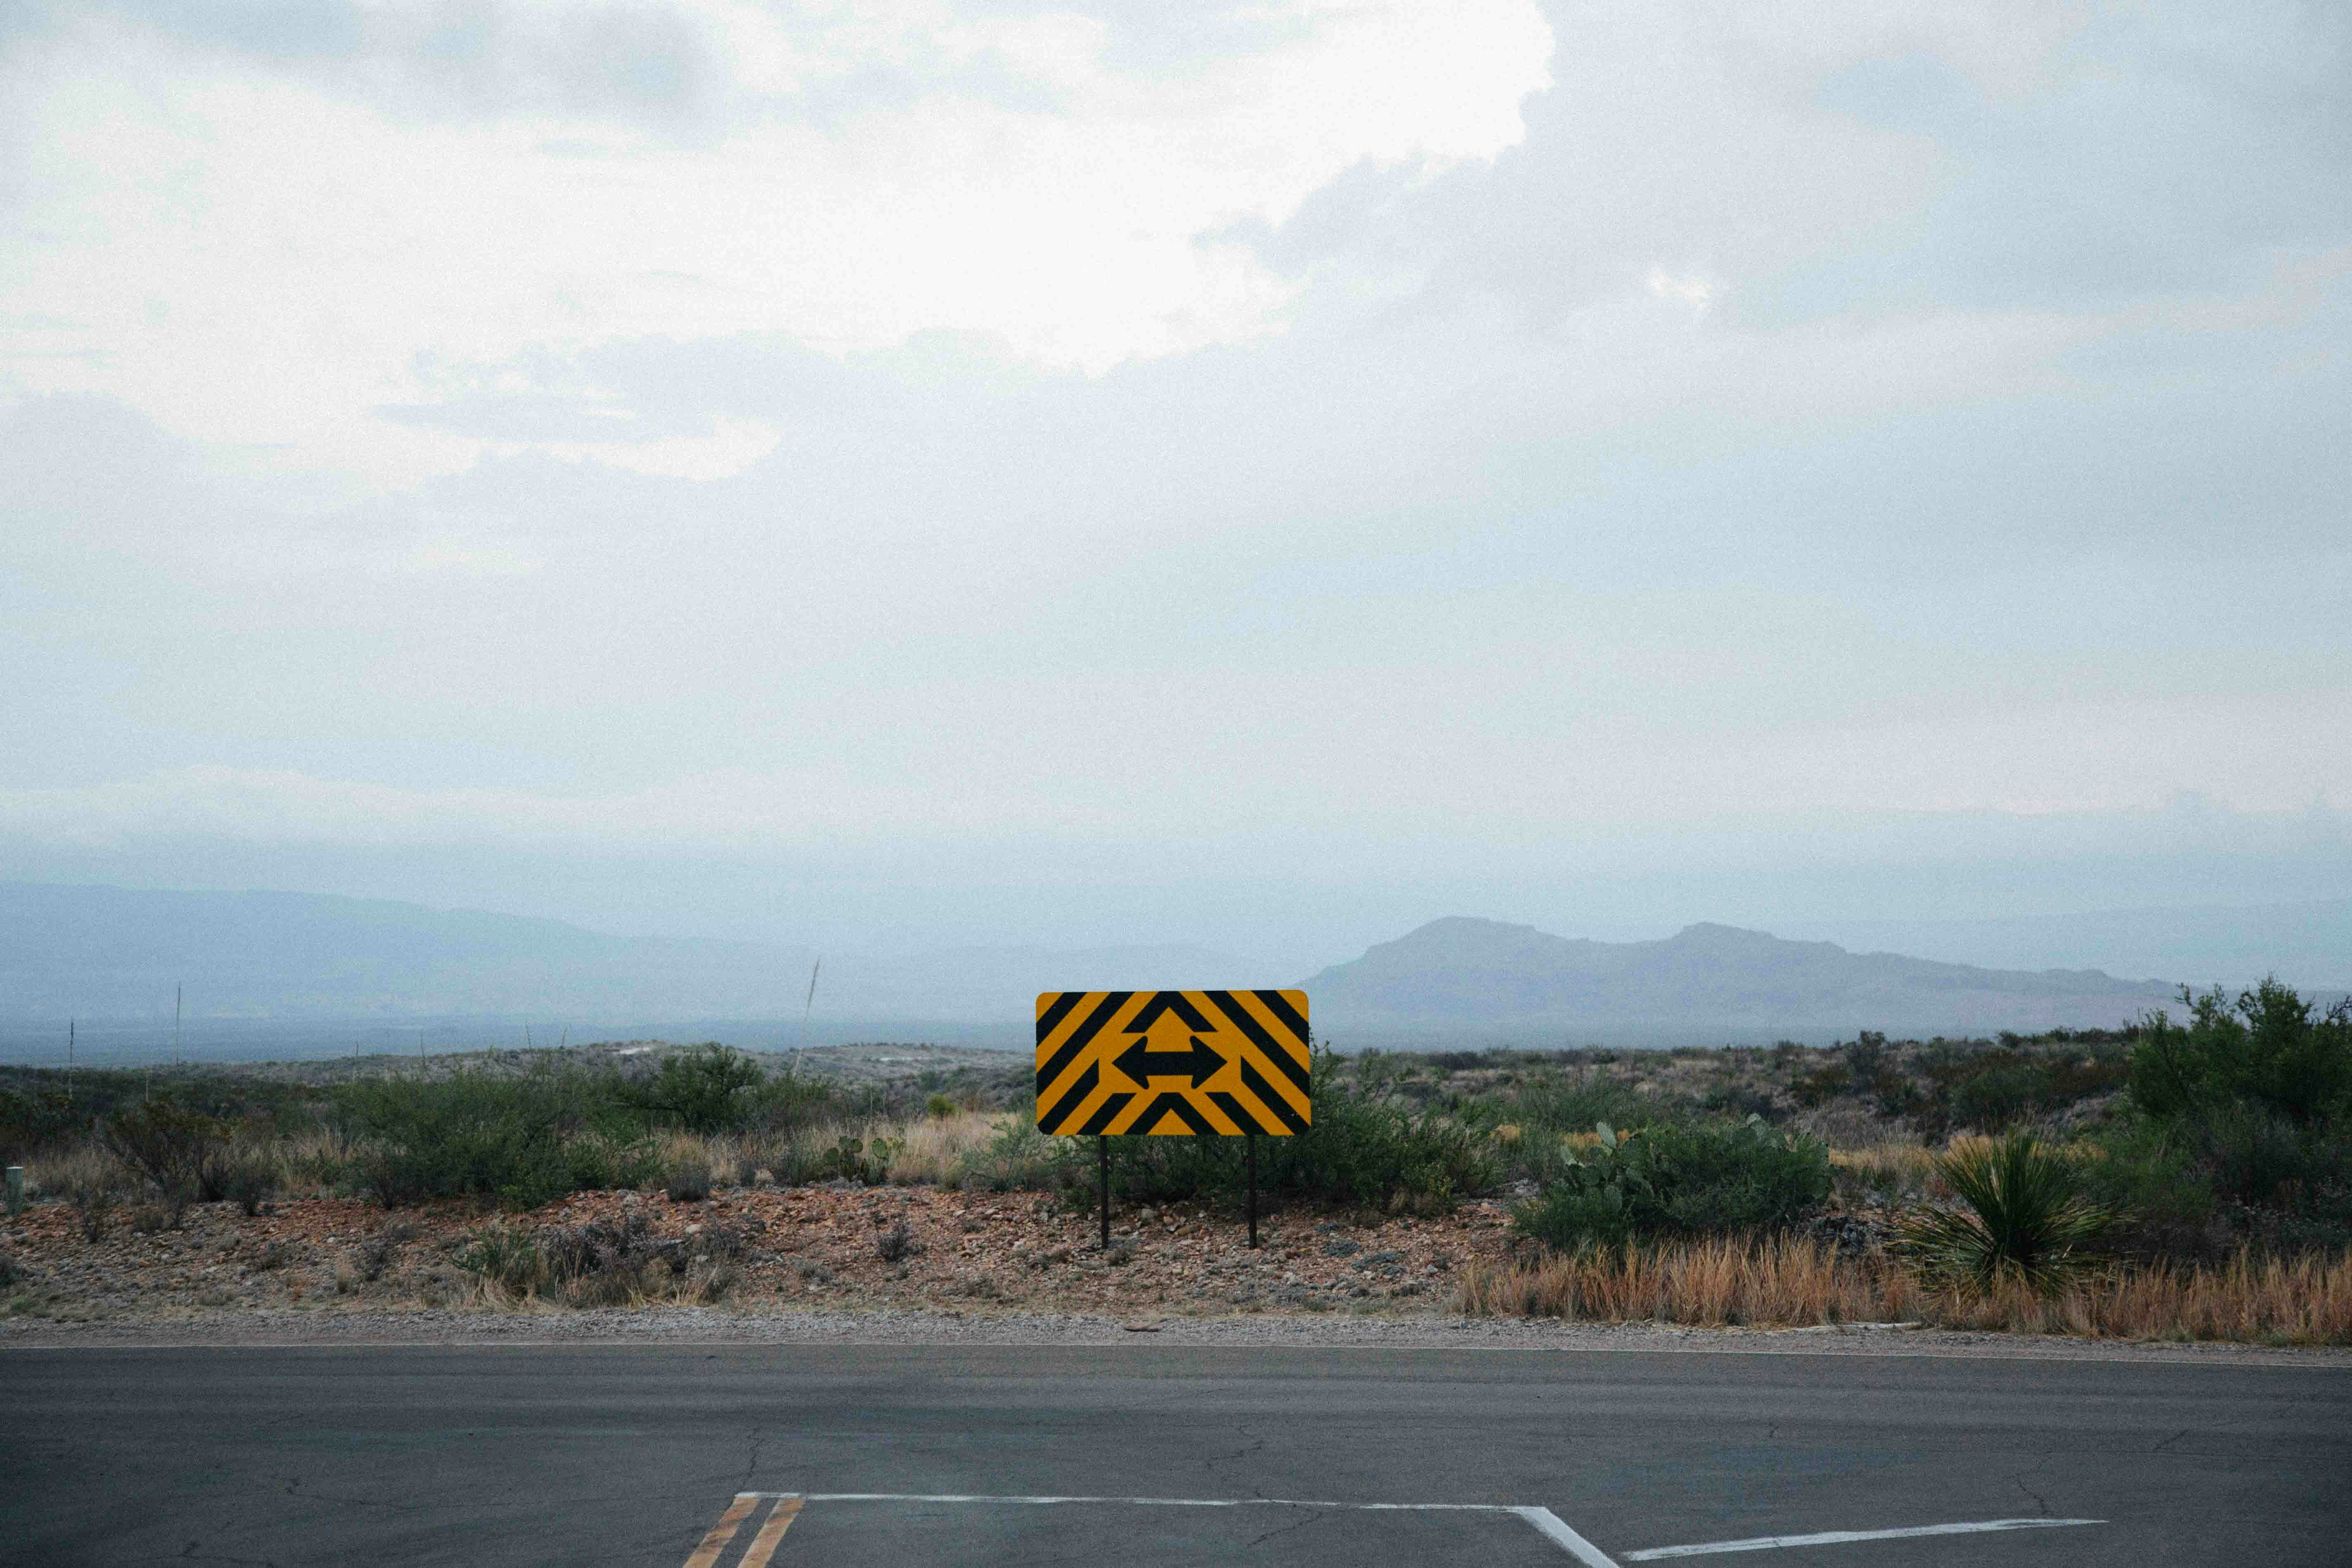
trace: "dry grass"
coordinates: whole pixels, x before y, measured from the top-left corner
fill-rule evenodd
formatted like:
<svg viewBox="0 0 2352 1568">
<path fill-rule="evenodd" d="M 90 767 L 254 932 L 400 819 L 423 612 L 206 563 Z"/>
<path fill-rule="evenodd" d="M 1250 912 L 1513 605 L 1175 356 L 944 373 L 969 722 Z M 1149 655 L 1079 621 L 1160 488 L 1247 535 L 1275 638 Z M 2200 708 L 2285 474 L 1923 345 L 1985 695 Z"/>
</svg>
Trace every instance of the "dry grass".
<svg viewBox="0 0 2352 1568">
<path fill-rule="evenodd" d="M 1530 1267 L 1471 1265 L 1464 1273 L 1459 1306 L 1469 1315 L 1547 1316 L 1597 1322 L 1655 1321 L 1712 1325 L 1746 1324 L 1799 1326 L 1903 1317 L 1884 1288 L 1892 1271 L 1840 1259 L 1833 1251 L 1795 1237 L 1757 1242 L 1721 1238 L 1610 1254 L 1551 1257 Z"/>
<path fill-rule="evenodd" d="M 2043 1298 L 2012 1282 L 1987 1292 L 1931 1292 L 1906 1267 L 1880 1257 L 1843 1258 L 1808 1240 L 1787 1238 L 1770 1241 L 1709 1240 L 1611 1254 L 1550 1258 L 1532 1266 L 1472 1266 L 1465 1270 L 1457 1306 L 1469 1315 L 1541 1316 L 1608 1323 L 1650 1321 L 1714 1326 L 1807 1327 L 1856 1321 L 1916 1321 L 1951 1328 L 2137 1340 L 2218 1341 L 2316 1345 L 2352 1345 L 2352 1255 L 2265 1260 L 2244 1255 L 2219 1268 L 2120 1268 L 2079 1279 L 2053 1297 Z"/>
<path fill-rule="evenodd" d="M 1935 1179 L 1935 1152 L 1917 1144 L 1884 1143 L 1858 1149 L 1832 1149 L 1828 1155 L 1833 1193 L 1850 1207 L 1874 1201 L 1913 1204 L 1925 1196 Z"/>
<path fill-rule="evenodd" d="M 2157 1266 L 2120 1270 L 2078 1282 L 2052 1299 L 2039 1298 L 2013 1283 L 1984 1295 L 1936 1298 L 1936 1320 L 1945 1326 L 2139 1340 L 2228 1342 L 2315 1345 L 2352 1345 L 2352 1256 L 2261 1259 L 2242 1254 L 2221 1267 Z"/>
<path fill-rule="evenodd" d="M 945 1116 L 924 1116 L 903 1121 L 881 1121 L 848 1129 L 832 1125 L 806 1128 L 787 1136 L 751 1133 L 704 1135 L 677 1131 L 656 1134 L 656 1150 L 665 1171 L 700 1162 L 719 1186 L 749 1186 L 759 1171 L 776 1173 L 808 1169 L 847 1131 L 870 1148 L 877 1138 L 897 1145 L 887 1173 L 892 1184 L 955 1184 L 958 1164 L 968 1152 L 986 1147 L 1001 1128 L 1017 1119 L 1009 1113 L 959 1109 Z"/>
<path fill-rule="evenodd" d="M 960 1163 L 967 1153 L 986 1147 L 1002 1128 L 1020 1119 L 1013 1113 L 994 1113 L 961 1109 L 947 1117 L 930 1117 L 885 1129 L 884 1135 L 904 1142 L 888 1169 L 891 1182 L 898 1184 L 932 1184 L 953 1186 Z"/>
<path fill-rule="evenodd" d="M 93 1143 L 80 1143 L 68 1148 L 53 1149 L 30 1156 L 26 1168 L 28 1195 L 52 1197 L 69 1202 L 78 1201 L 78 1194 L 103 1193 L 119 1202 L 135 1198 L 143 1191 L 144 1182 L 113 1156 Z"/>
</svg>

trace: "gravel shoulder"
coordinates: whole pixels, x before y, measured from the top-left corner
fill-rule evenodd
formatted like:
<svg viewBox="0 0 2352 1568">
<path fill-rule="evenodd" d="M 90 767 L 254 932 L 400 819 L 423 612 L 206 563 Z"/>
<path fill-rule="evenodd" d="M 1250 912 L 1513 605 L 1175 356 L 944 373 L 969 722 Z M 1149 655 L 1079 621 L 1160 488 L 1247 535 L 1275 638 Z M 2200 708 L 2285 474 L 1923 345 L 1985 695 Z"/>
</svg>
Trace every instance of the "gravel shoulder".
<svg viewBox="0 0 2352 1568">
<path fill-rule="evenodd" d="M 747 1312 L 698 1307 L 653 1306 L 633 1309 L 255 1310 L 198 1313 L 168 1320 L 47 1323 L 24 1320 L 0 1324 L 0 1350 L 415 1346 L 867 1345 L 1144 1346 L 1158 1344 L 1271 1350 L 1412 1350 L 1932 1357 L 2352 1370 L 2352 1351 L 2195 1343 L 2135 1343 L 1859 1325 L 1793 1330 L 1709 1330 L 1644 1324 L 1617 1326 L 1441 1316 L 1359 1318 L 1255 1313 L 1213 1318 L 1144 1318 L 1055 1312 L 978 1313 L 916 1309 Z"/>
</svg>

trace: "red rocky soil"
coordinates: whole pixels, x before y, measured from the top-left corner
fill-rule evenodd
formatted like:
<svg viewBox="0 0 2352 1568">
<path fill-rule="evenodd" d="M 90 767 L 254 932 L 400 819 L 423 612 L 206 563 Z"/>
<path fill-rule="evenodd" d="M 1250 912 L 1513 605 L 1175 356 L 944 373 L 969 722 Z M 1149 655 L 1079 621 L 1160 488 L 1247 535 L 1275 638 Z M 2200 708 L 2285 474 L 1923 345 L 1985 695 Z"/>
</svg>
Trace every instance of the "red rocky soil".
<svg viewBox="0 0 2352 1568">
<path fill-rule="evenodd" d="M 660 1193 L 583 1193 L 525 1215 L 489 1215 L 464 1202 L 389 1212 L 358 1199 L 299 1199 L 251 1217 L 225 1204 L 190 1207 L 181 1228 L 140 1232 L 119 1209 L 99 1240 L 85 1240 L 79 1214 L 62 1204 L 35 1205 L 0 1228 L 19 1279 L 0 1296 L 5 1317 L 55 1321 L 152 1320 L 246 1308 L 320 1310 L 504 1305 L 458 1263 L 472 1238 L 491 1228 L 528 1229 L 545 1246 L 563 1231 L 601 1222 L 604 1236 L 638 1225 L 657 1259 L 631 1275 L 625 1300 L 707 1300 L 714 1275 L 723 1283 L 719 1302 L 739 1311 L 934 1306 L 966 1312 L 1087 1312 L 1150 1317 L 1335 1310 L 1413 1316 L 1453 1310 L 1455 1275 L 1467 1261 L 1501 1257 L 1507 1238 L 1502 1205 L 1474 1202 L 1446 1218 L 1367 1218 L 1296 1212 L 1261 1220 L 1261 1249 L 1250 1251 L 1239 1219 L 1186 1205 L 1115 1213 L 1112 1247 L 1098 1248 L 1096 1216 L 1068 1214 L 1035 1194 L 841 1186 L 723 1191 L 700 1203 L 675 1203 Z M 568 1299 L 558 1283 L 541 1291 L 551 1301 Z"/>
</svg>

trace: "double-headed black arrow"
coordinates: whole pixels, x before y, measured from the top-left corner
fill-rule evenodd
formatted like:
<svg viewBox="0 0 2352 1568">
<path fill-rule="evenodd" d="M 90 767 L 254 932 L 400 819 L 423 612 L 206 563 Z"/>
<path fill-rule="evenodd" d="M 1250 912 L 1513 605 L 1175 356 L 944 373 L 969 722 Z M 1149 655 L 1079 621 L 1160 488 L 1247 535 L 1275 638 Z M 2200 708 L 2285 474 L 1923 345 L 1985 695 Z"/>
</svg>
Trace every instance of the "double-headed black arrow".
<svg viewBox="0 0 2352 1568">
<path fill-rule="evenodd" d="M 1224 1057 L 1197 1036 L 1190 1036 L 1190 1045 L 1181 1052 L 1151 1050 L 1148 1038 L 1139 1037 L 1114 1057 L 1113 1065 L 1134 1082 L 1148 1086 L 1150 1077 L 1186 1077 L 1196 1090 L 1226 1064 Z"/>
</svg>

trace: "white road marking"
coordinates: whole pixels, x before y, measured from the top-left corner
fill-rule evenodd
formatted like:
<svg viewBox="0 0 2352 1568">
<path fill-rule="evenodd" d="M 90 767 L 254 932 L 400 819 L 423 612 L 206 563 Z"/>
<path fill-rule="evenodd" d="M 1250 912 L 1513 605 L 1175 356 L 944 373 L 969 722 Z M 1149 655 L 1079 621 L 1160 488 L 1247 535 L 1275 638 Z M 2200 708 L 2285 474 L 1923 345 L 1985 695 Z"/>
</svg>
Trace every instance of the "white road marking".
<svg viewBox="0 0 2352 1568">
<path fill-rule="evenodd" d="M 1619 1568 L 1615 1562 L 1543 1506 L 1447 1503 L 1342 1502 L 1326 1500 L 1261 1498 L 1214 1500 L 1101 1496 L 947 1494 L 751 1492 L 737 1494 L 738 1498 L 799 1499 L 807 1502 L 839 1502 L 990 1503 L 1055 1506 L 1096 1504 L 1159 1507 L 1233 1508 L 1261 1506 L 1297 1507 L 1360 1511 L 1454 1511 L 1508 1514 L 1521 1519 L 1589 1568 Z"/>
<path fill-rule="evenodd" d="M 2108 1522 L 2103 1520 L 2030 1518 L 1975 1521 L 1869 1531 L 1846 1531 L 1743 1539 L 1648 1549 L 1623 1553 L 1627 1563 L 1847 1542 L 2055 1527 L 2096 1525 Z"/>
<path fill-rule="evenodd" d="M 1618 1568 L 1611 1558 L 1561 1521 L 1548 1509 L 1539 1507 L 1525 1507 L 1513 1510 L 1540 1532 L 1577 1558 L 1590 1568 Z"/>
</svg>

